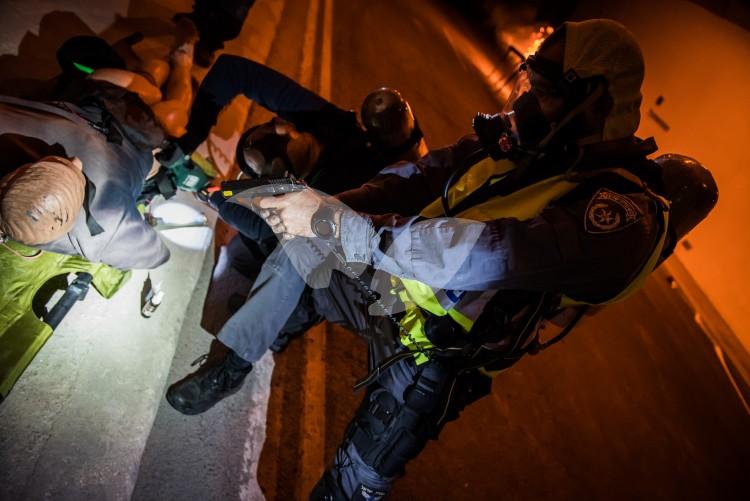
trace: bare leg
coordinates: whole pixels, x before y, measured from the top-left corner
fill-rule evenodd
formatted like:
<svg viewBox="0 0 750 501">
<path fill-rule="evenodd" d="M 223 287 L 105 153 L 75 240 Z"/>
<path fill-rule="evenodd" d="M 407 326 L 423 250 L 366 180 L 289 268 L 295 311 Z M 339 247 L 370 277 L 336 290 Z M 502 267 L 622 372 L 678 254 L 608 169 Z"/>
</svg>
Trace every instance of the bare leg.
<svg viewBox="0 0 750 501">
<path fill-rule="evenodd" d="M 160 88 L 165 84 L 170 72 L 170 63 L 161 59 L 149 59 L 139 63 L 137 71 L 145 76 L 155 85 Z"/>
<path fill-rule="evenodd" d="M 97 69 L 89 78 L 96 80 L 106 81 L 135 93 L 148 105 L 153 105 L 162 99 L 162 94 L 160 89 L 143 76 L 137 73 L 131 71 L 112 68 Z"/>
<path fill-rule="evenodd" d="M 194 47 L 197 37 L 197 31 L 191 21 L 182 18 L 178 23 L 178 35 L 176 45 L 170 56 L 171 71 L 167 80 L 163 101 L 152 106 L 154 113 L 167 134 L 174 137 L 178 137 L 184 134 L 193 97 L 191 69 L 192 71 Z"/>
</svg>

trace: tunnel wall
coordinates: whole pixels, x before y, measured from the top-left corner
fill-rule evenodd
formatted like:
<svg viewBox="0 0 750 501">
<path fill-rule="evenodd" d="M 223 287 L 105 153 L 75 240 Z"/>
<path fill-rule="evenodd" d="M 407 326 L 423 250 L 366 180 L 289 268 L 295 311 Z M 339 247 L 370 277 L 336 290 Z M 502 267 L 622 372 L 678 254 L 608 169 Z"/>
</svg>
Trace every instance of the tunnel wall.
<svg viewBox="0 0 750 501">
<path fill-rule="evenodd" d="M 690 233 L 676 251 L 676 257 L 741 342 L 747 353 L 750 349 L 750 295 L 750 280 L 750 226 L 746 218 L 750 213 L 750 71 L 750 32 L 690 2 L 679 0 L 633 0 L 612 5 L 592 0 L 583 0 L 573 18 L 609 17 L 624 23 L 640 41 L 646 62 L 646 74 L 643 90 L 642 120 L 638 134 L 642 137 L 655 136 L 662 153 L 675 152 L 692 156 L 706 165 L 715 176 L 720 192 L 719 203 L 707 221 Z M 657 104 L 658 96 L 663 96 L 663 103 Z M 659 123 L 659 119 L 668 126 L 668 131 Z"/>
</svg>

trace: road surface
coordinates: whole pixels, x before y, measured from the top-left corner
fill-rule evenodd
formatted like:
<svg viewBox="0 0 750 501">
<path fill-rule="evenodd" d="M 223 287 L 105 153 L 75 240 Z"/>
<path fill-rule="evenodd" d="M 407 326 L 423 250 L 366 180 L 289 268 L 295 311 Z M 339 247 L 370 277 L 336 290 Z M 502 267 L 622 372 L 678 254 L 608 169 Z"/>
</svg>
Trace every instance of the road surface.
<svg viewBox="0 0 750 501">
<path fill-rule="evenodd" d="M 584 320 L 568 339 L 538 356 L 526 359 L 495 379 L 492 395 L 468 408 L 457 422 L 447 425 L 439 441 L 430 444 L 394 488 L 393 499 L 749 499 L 750 418 L 729 382 L 711 344 L 696 324 L 678 289 L 672 289 L 664 272 L 659 272 L 637 296 Z M 417 2 L 400 1 L 378 2 L 334 0 L 331 41 L 331 98 L 339 105 L 357 110 L 365 93 L 382 84 L 396 87 L 410 100 L 431 147 L 442 146 L 469 132 L 471 119 L 477 111 L 497 111 L 497 102 L 479 72 L 449 45 L 433 10 Z M 351 392 L 352 383 L 366 372 L 365 344 L 340 328 L 321 325 L 275 358 L 266 442 L 258 473 L 260 485 L 270 500 L 299 498 L 330 460 L 362 395 Z M 291 24 L 304 18 L 308 2 L 287 0 L 286 15 L 268 62 L 283 67 L 293 55 L 297 28 Z M 471 29 L 455 18 L 449 26 L 465 33 Z M 313 394 L 324 395 L 325 404 L 316 406 L 308 402 Z M 325 53 L 324 33 L 318 36 L 318 53 Z M 309 368 L 311 358 L 323 361 L 322 368 Z M 322 443 L 324 455 L 308 449 Z"/>
</svg>

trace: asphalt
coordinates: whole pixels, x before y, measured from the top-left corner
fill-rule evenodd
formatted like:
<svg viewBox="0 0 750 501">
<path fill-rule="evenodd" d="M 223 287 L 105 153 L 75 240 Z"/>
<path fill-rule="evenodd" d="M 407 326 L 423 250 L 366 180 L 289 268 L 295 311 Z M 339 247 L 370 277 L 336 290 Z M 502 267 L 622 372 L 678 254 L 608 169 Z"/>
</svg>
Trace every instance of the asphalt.
<svg viewBox="0 0 750 501">
<path fill-rule="evenodd" d="M 168 229 L 162 233 L 172 253 L 169 262 L 153 271 L 135 270 L 129 282 L 109 301 L 92 292 L 74 308 L 37 355 L 0 408 L 0 500 L 41 499 L 129 499 L 133 496 L 149 499 L 184 499 L 187 493 L 221 493 L 222 497 L 249 499 L 261 498 L 253 470 L 264 439 L 264 413 L 273 361 L 269 358 L 260 364 L 236 405 L 222 409 L 228 418 L 222 422 L 226 435 L 202 432 L 200 419 L 189 423 L 195 428 L 172 426 L 169 421 L 185 418 L 174 411 L 164 417 L 164 390 L 175 378 L 174 374 L 187 372 L 191 361 L 206 349 L 212 338 L 201 328 L 201 313 L 214 262 L 211 248 L 216 214 L 187 193 L 179 193 L 176 200 L 207 214 L 207 228 Z M 173 13 L 190 10 L 190 0 L 98 3 L 88 0 L 76 0 L 59 5 L 33 0 L 22 2 L 12 0 L 0 3 L 0 17 L 4 29 L 0 37 L 0 92 L 24 95 L 46 88 L 45 81 L 59 73 L 54 51 L 71 35 L 96 34 L 111 42 L 135 31 L 142 31 L 147 38 L 136 47 L 144 54 L 161 56 L 167 53 L 174 37 Z M 249 18 L 253 21 L 235 40 L 226 45 L 228 50 L 263 62 L 268 54 L 284 0 L 258 0 Z M 237 101 L 221 116 L 204 153 L 224 170 L 223 158 L 231 158 L 234 144 L 247 119 L 250 103 Z M 147 275 L 166 292 L 165 300 L 150 320 L 140 317 L 141 292 Z M 219 458 L 212 468 L 210 454 L 195 455 L 196 441 Z M 188 472 L 197 483 L 191 486 L 176 472 Z M 226 468 L 226 459 L 236 450 L 233 470 Z M 195 67 L 193 75 L 199 80 L 206 70 Z M 232 431 L 241 430 L 241 441 Z M 226 234 L 220 225 L 217 236 Z"/>
<path fill-rule="evenodd" d="M 218 225 L 215 253 L 189 263 L 192 288 L 179 290 L 187 309 L 173 325 L 152 366 L 128 367 L 125 360 L 105 374 L 118 384 L 108 385 L 91 350 L 103 344 L 86 330 L 52 338 L 10 397 L 21 404 L 1 409 L 3 465 L 1 494 L 18 499 L 140 499 L 300 499 L 331 458 L 360 399 L 351 386 L 366 370 L 366 347 L 362 341 L 338 327 L 322 324 L 277 356 L 267 356 L 253 372 L 242 391 L 200 417 L 179 416 L 159 397 L 165 385 L 191 372 L 190 361 L 207 350 L 213 333 L 228 315 L 225 298 L 250 286 L 223 265 L 223 248 L 232 233 Z M 527 358 L 495 379 L 491 395 L 471 406 L 413 461 L 393 491 L 393 499 L 517 499 L 521 500 L 750 499 L 750 418 L 680 289 L 671 286 L 668 274 L 660 269 L 637 296 L 587 317 L 567 339 L 539 355 Z M 456 43 L 456 32 L 472 43 L 473 28 L 447 9 L 437 11 L 426 2 L 393 1 L 286 0 L 278 28 L 268 51 L 267 64 L 320 90 L 330 74 L 330 99 L 340 106 L 357 110 L 366 93 L 382 85 L 395 86 L 409 99 L 431 148 L 449 144 L 470 131 L 471 119 L 477 111 L 497 111 L 499 102 L 475 63 Z M 141 406 L 136 424 L 110 416 L 89 396 L 124 387 Z M 112 350 L 145 349 L 159 344 L 144 333 L 112 344 Z M 117 12 L 137 19 L 142 2 L 132 2 L 128 9 L 120 5 Z M 269 115 L 253 108 L 249 121 L 258 123 Z M 474 41 L 484 56 L 495 57 L 492 49 Z M 22 48 L 28 55 L 41 41 L 33 39 Z M 92 311 L 106 317 L 106 307 L 95 303 Z M 327 12 L 332 12 L 331 31 L 325 30 Z M 318 28 L 306 39 L 311 18 Z M 147 399 L 137 398 L 141 388 L 148 388 Z M 54 405 L 38 406 L 52 395 Z M 261 33 L 250 23 L 246 33 Z M 76 364 L 87 378 L 76 377 Z M 231 132 L 218 138 L 231 142 Z M 78 334 L 80 343 L 69 343 Z"/>
<path fill-rule="evenodd" d="M 516 365 L 494 379 L 492 395 L 472 405 L 414 460 L 394 489 L 393 499 L 623 499 L 749 499 L 747 474 L 750 463 L 750 419 L 704 332 L 700 329 L 680 290 L 671 288 L 668 274 L 660 269 L 637 296 L 585 319 L 565 341 Z M 450 27 L 471 37 L 471 28 L 449 11 L 436 12 L 423 2 L 334 2 L 331 100 L 341 106 L 357 109 L 366 93 L 382 84 L 398 88 L 410 102 L 432 148 L 443 146 L 470 132 L 471 119 L 477 111 L 497 111 L 498 101 L 475 66 L 448 42 L 444 32 Z M 299 422 L 307 391 L 313 382 L 306 380 L 303 372 L 309 341 L 294 341 L 284 353 L 276 356 L 268 414 L 267 438 L 257 474 L 267 499 L 298 499 L 306 465 L 303 437 L 309 424 Z M 352 383 L 366 372 L 366 347 L 358 338 L 336 327 L 325 325 L 308 332 L 309 339 L 323 339 L 325 414 L 323 436 L 325 462 L 329 462 L 362 395 L 351 392 Z"/>
</svg>

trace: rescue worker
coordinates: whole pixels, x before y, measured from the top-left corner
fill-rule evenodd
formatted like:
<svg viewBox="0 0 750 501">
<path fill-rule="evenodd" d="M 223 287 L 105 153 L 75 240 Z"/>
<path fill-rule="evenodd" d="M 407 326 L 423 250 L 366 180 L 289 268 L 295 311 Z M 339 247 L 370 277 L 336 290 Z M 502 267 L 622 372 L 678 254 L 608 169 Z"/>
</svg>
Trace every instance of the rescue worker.
<svg viewBox="0 0 750 501">
<path fill-rule="evenodd" d="M 365 129 L 358 123 L 356 113 L 339 108 L 286 76 L 264 65 L 241 57 L 226 54 L 219 57 L 203 81 L 192 108 L 186 134 L 177 139 L 157 156 L 166 167 L 182 161 L 206 139 L 221 110 L 238 95 L 243 95 L 278 115 L 270 122 L 252 127 L 243 134 L 238 142 L 236 159 L 246 177 L 266 176 L 281 177 L 289 172 L 318 190 L 334 194 L 361 185 L 390 163 L 400 160 L 416 160 L 427 152 L 426 141 L 409 104 L 398 91 L 385 87 L 374 90 L 364 100 L 361 114 Z M 222 218 L 241 233 L 229 244 L 230 262 L 243 274 L 254 277 L 258 275 L 265 260 L 276 247 L 276 238 L 267 225 L 253 212 L 237 205 L 225 203 L 220 192 L 210 199 Z M 305 285 L 294 271 L 281 252 L 265 269 L 251 292 L 252 296 L 278 297 L 284 294 L 301 298 Z M 269 345 L 248 333 L 254 313 L 240 310 L 246 297 L 230 297 L 230 306 L 238 312 L 221 330 L 218 338 L 232 348 L 250 341 L 262 355 Z M 291 337 L 305 331 L 304 326 L 297 325 L 294 331 L 279 332 L 297 302 L 291 300 L 284 303 L 289 311 L 281 316 L 283 322 L 267 330 L 274 331 L 273 351 L 281 351 Z M 287 276 L 284 281 L 268 280 L 269 275 Z"/>
<path fill-rule="evenodd" d="M 381 301 L 372 293 L 362 297 L 342 274 L 335 275 L 329 288 L 316 291 L 320 306 L 335 304 L 332 298 L 348 298 L 349 310 L 332 308 L 322 312 L 329 320 L 339 321 L 371 334 L 373 349 L 382 357 L 368 381 L 368 392 L 330 468 L 313 491 L 312 499 L 378 499 L 384 497 L 411 458 L 470 402 L 489 392 L 487 373 L 507 367 L 525 353 L 543 347 L 533 332 L 540 319 L 562 306 L 609 303 L 632 294 L 681 237 L 705 217 L 716 202 L 716 187 L 709 173 L 694 161 L 667 156 L 655 164 L 645 157 L 656 149 L 652 141 L 641 141 L 632 136 L 638 127 L 643 60 L 635 39 L 620 25 L 607 19 L 563 24 L 526 63 L 521 77 L 529 87 L 512 98 L 509 114 L 479 118 L 474 125 L 479 135 L 464 138 L 452 148 L 430 154 L 414 168 L 407 165 L 392 168 L 363 187 L 336 197 L 353 208 L 388 209 L 398 214 L 367 218 L 310 191 L 257 201 L 269 221 L 284 238 L 333 238 L 348 261 L 366 263 L 393 276 L 388 284 L 405 307 L 397 327 L 384 316 L 375 322 L 368 315 L 368 307 Z M 387 333 L 395 330 L 396 339 L 390 342 Z"/>
<path fill-rule="evenodd" d="M 387 165 L 400 160 L 416 160 L 427 152 L 426 142 L 408 102 L 395 89 L 383 88 L 371 92 L 363 102 L 362 115 L 366 128 L 360 127 L 355 113 L 338 107 L 284 75 L 262 64 L 237 56 L 224 54 L 219 57 L 202 82 L 192 107 L 186 133 L 166 146 L 157 157 L 166 168 L 187 160 L 191 154 L 207 137 L 221 110 L 240 94 L 278 115 L 272 121 L 249 128 L 238 141 L 236 159 L 243 173 L 248 177 L 267 176 L 281 177 L 288 172 L 305 181 L 312 187 L 333 194 L 361 185 Z M 249 210 L 222 205 L 221 197 L 214 197 L 222 218 L 238 229 L 256 262 L 261 262 L 276 245 L 268 247 L 262 243 L 274 238 L 266 225 Z"/>
<path fill-rule="evenodd" d="M 261 176 L 282 177 L 290 173 L 307 182 L 309 186 L 333 194 L 361 185 L 385 166 L 400 160 L 415 160 L 427 153 L 426 142 L 409 104 L 398 91 L 385 87 L 374 90 L 364 99 L 361 115 L 365 130 L 359 125 L 353 112 L 343 110 L 271 70 L 250 61 L 235 58 L 236 64 L 256 70 L 245 73 L 255 75 L 246 82 L 266 82 L 263 88 L 282 92 L 283 100 L 260 99 L 281 115 L 268 123 L 250 128 L 238 142 L 236 158 L 244 174 L 249 177 Z M 223 204 L 223 198 L 216 196 L 214 200 L 223 219 L 239 230 L 242 239 L 255 258 L 252 269 L 260 263 L 259 256 L 266 257 L 274 247 L 275 239 L 267 225 L 252 212 L 233 204 Z M 179 142 L 193 144 L 203 138 L 202 134 L 190 140 L 187 134 Z M 214 114 L 212 119 L 195 119 L 197 123 L 209 123 L 216 118 Z M 222 56 L 217 64 L 230 60 L 230 56 Z M 254 96 L 261 98 L 261 90 Z M 224 71 L 230 75 L 238 72 Z M 264 248 L 259 253 L 258 245 Z"/>
<path fill-rule="evenodd" d="M 56 253 L 81 256 L 94 263 L 102 262 L 118 269 L 155 268 L 169 259 L 169 251 L 154 229 L 144 221 L 136 206 L 136 200 L 154 163 L 152 148 L 164 138 L 149 109 L 141 106 L 137 96 L 104 83 L 99 84 L 113 93 L 101 93 L 96 100 L 79 106 L 68 102 L 42 103 L 0 96 L 0 155 L 3 159 L 0 176 L 0 238 Z M 126 116 L 137 123 L 126 124 Z M 109 107 L 102 105 L 110 98 Z"/>
<path fill-rule="evenodd" d="M 586 306 L 618 301 L 633 293 L 682 236 L 704 218 L 716 202 L 716 187 L 709 173 L 695 162 L 672 156 L 655 163 L 646 157 L 657 149 L 653 141 L 636 139 L 644 64 L 636 39 L 621 25 L 608 19 L 564 23 L 525 63 L 506 113 L 475 118 L 475 132 L 450 147 L 432 152 L 419 162 L 394 165 L 361 187 L 329 198 L 312 190 L 255 200 L 258 210 L 284 242 L 287 253 L 302 276 L 311 281 L 329 259 L 325 252 L 309 252 L 310 244 L 338 257 L 340 271 L 330 273 L 330 286 L 312 291 L 316 313 L 369 337 L 372 372 L 357 385 L 368 390 L 330 466 L 312 492 L 311 499 L 383 499 L 409 462 L 467 405 L 490 392 L 490 374 L 508 367 L 525 354 L 546 346 L 536 335 L 539 322 L 566 307 L 576 307 L 576 320 Z M 230 365 L 212 368 L 206 391 L 191 396 L 200 399 L 207 393 L 223 399 L 246 375 Z M 256 335 L 264 338 L 266 323 L 260 308 Z M 377 272 L 356 274 L 355 264 L 366 264 Z M 671 221 L 670 201 L 681 220 Z M 267 317 L 277 313 L 266 304 Z"/>
<path fill-rule="evenodd" d="M 267 176 L 280 177 L 290 173 L 306 181 L 308 185 L 327 193 L 336 193 L 361 185 L 390 163 L 401 160 L 416 160 L 427 153 L 426 141 L 409 104 L 398 91 L 385 87 L 374 90 L 364 99 L 361 114 L 365 129 L 359 124 L 355 113 L 338 107 L 284 75 L 262 64 L 237 56 L 221 55 L 202 82 L 191 111 L 186 133 L 166 147 L 157 157 L 167 167 L 185 160 L 207 137 L 221 110 L 240 94 L 279 115 L 271 121 L 248 129 L 238 142 L 236 159 L 246 177 Z M 180 412 L 191 414 L 202 413 L 222 397 L 207 389 L 206 379 L 223 364 L 232 364 L 248 373 L 252 363 L 270 348 L 278 352 L 293 338 L 320 319 L 313 311 L 308 290 L 283 251 L 276 252 L 276 237 L 264 221 L 248 208 L 226 202 L 218 192 L 210 199 L 222 218 L 241 232 L 230 245 L 230 261 L 242 274 L 258 275 L 247 299 L 219 331 L 218 339 L 229 348 L 228 356 L 220 359 L 218 366 L 205 366 L 172 385 L 168 392 L 168 401 Z M 269 324 L 260 329 L 270 337 L 254 336 L 256 308 L 269 301 L 278 301 L 282 298 L 279 315 L 268 319 Z M 282 328 L 299 303 L 302 312 L 299 322 L 290 322 L 290 329 Z M 243 352 L 245 359 L 235 353 Z"/>
<path fill-rule="evenodd" d="M 285 126 L 278 129 L 278 135 L 288 136 L 291 128 L 309 143 L 311 135 L 319 144 L 302 148 L 308 156 L 318 157 L 314 161 L 326 165 L 324 175 L 328 181 L 320 180 L 318 189 L 331 193 L 337 193 L 341 184 L 353 187 L 369 179 L 383 166 L 402 160 L 414 161 L 427 153 L 427 147 L 421 130 L 408 103 L 399 92 L 388 88 L 378 89 L 367 96 L 362 107 L 363 128 L 358 124 L 356 114 L 338 107 L 284 75 L 260 63 L 234 55 L 223 54 L 219 57 L 202 82 L 192 107 L 186 133 L 175 140 L 160 158 L 163 164 L 168 165 L 185 159 L 207 138 L 221 111 L 237 96 L 243 95 L 276 114 Z M 245 132 L 238 143 L 238 163 L 248 176 L 259 176 L 258 166 L 247 164 L 245 149 L 251 149 L 248 141 L 253 142 L 274 129 L 252 128 Z M 360 165 L 356 169 L 351 166 L 354 159 Z M 284 145 L 295 137 L 284 139 Z M 342 176 L 346 181 L 337 183 Z"/>
</svg>

